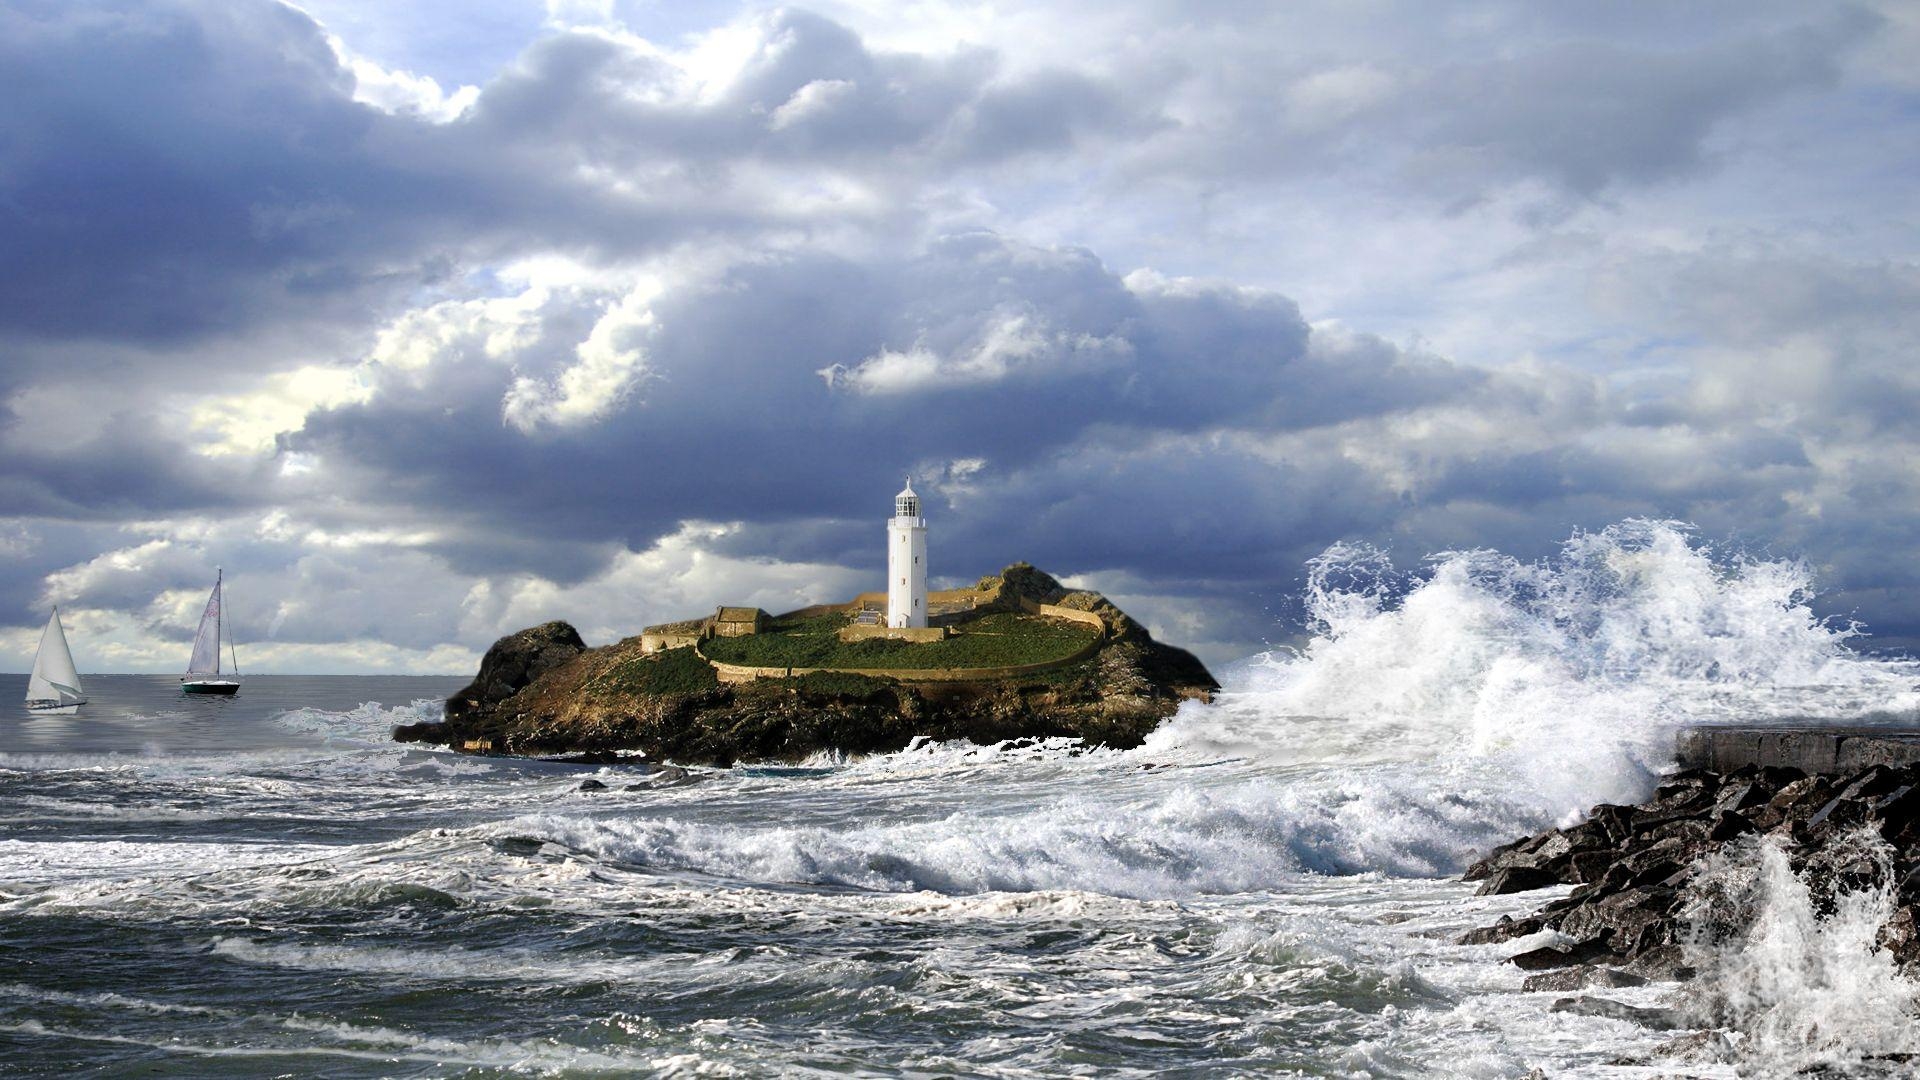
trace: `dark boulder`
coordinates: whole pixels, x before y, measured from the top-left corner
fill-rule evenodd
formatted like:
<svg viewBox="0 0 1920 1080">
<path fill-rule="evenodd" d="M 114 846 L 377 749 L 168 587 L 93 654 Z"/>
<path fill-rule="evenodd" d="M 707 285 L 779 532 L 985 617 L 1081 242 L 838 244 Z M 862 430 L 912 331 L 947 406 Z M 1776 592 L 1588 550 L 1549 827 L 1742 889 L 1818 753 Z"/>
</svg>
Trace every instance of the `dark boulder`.
<svg viewBox="0 0 1920 1080">
<path fill-rule="evenodd" d="M 1533 867 L 1515 866 L 1496 870 L 1486 878 L 1478 891 L 1478 895 L 1499 895 L 1534 890 L 1560 884 L 1559 878 L 1549 871 Z"/>
<path fill-rule="evenodd" d="M 1548 946 L 1521 952 L 1509 958 L 1509 962 L 1525 971 L 1541 971 L 1600 960 L 1611 961 L 1615 959 L 1602 941 L 1587 941 L 1570 945 Z"/>
<path fill-rule="evenodd" d="M 447 726 L 442 722 L 422 722 L 395 726 L 392 731 L 393 741 L 404 743 L 419 743 L 431 745 L 445 745 L 450 738 Z"/>
<path fill-rule="evenodd" d="M 1706 840 L 1711 844 L 1717 845 L 1733 838 L 1755 832 L 1757 828 L 1748 818 L 1733 810 L 1728 809 L 1719 811 L 1706 835 Z"/>
<path fill-rule="evenodd" d="M 1599 881 L 1613 865 L 1618 856 L 1612 849 L 1585 849 L 1573 854 L 1569 861 L 1569 877 L 1572 883 L 1587 884 Z"/>
<path fill-rule="evenodd" d="M 478 674 L 473 682 L 449 698 L 444 709 L 448 721 L 460 721 L 470 712 L 485 709 L 506 700 L 544 674 L 579 655 L 587 648 L 576 630 L 565 621 L 553 621 L 508 635 L 495 642 L 483 657 Z"/>
</svg>

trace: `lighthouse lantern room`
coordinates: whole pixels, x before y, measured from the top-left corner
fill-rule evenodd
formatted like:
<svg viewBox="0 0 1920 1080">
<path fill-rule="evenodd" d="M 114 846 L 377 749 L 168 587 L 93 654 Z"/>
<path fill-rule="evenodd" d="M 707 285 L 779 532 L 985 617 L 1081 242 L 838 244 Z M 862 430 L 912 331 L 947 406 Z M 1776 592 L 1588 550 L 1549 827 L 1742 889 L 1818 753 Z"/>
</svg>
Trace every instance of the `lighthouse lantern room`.
<svg viewBox="0 0 1920 1080">
<path fill-rule="evenodd" d="M 893 516 L 888 523 L 888 599 L 887 626 L 899 628 L 923 628 L 928 625 L 926 575 L 927 533 L 926 519 L 921 515 L 920 497 L 914 491 L 908 476 L 906 487 L 896 496 Z"/>
</svg>

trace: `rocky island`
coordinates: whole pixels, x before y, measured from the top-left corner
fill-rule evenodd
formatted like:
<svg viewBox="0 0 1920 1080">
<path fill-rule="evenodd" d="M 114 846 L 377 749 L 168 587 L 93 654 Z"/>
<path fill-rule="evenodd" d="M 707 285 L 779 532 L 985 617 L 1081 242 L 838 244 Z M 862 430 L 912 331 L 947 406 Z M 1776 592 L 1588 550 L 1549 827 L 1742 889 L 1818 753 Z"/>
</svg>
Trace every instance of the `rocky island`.
<svg viewBox="0 0 1920 1080">
<path fill-rule="evenodd" d="M 867 753 L 899 750 L 917 738 L 988 743 L 1020 738 L 1072 737 L 1094 745 L 1133 747 L 1186 699 L 1208 700 L 1219 684 L 1192 653 L 1164 644 L 1099 593 L 1069 589 L 1027 563 L 1017 563 L 964 589 L 927 593 L 924 627 L 884 626 L 884 593 L 774 616 L 752 608 L 722 607 L 706 618 L 654 626 L 612 645 L 589 649 L 571 625 L 555 621 L 503 637 L 487 651 L 475 681 L 448 700 L 443 722 L 399 726 L 395 739 L 446 745 L 465 752 L 532 756 L 641 753 L 650 761 L 724 765 L 743 760 L 796 761 L 818 752 Z"/>
</svg>

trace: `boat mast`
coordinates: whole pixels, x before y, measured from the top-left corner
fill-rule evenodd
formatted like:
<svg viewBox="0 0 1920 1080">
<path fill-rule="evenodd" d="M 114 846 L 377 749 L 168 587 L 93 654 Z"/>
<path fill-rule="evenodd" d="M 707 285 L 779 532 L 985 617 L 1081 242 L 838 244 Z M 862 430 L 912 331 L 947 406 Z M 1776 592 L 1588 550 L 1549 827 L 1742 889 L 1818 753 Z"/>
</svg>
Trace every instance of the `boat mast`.
<svg viewBox="0 0 1920 1080">
<path fill-rule="evenodd" d="M 232 665 L 232 672 L 237 679 L 239 673 L 237 655 L 237 643 L 232 639 L 227 639 Z M 222 616 L 224 620 L 224 596 L 221 604 Z"/>
<path fill-rule="evenodd" d="M 218 647 L 222 640 L 224 617 L 224 601 L 222 585 L 223 575 L 223 568 L 216 567 L 215 603 L 216 623 L 216 634 L 213 653 L 215 666 L 214 675 L 220 674 L 220 662 L 218 656 Z"/>
</svg>

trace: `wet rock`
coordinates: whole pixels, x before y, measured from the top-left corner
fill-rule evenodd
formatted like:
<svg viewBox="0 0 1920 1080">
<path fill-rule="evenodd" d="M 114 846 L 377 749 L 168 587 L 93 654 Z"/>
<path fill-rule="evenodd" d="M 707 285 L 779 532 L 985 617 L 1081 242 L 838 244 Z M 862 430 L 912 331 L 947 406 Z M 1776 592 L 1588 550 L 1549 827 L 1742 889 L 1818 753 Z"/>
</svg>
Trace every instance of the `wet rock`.
<svg viewBox="0 0 1920 1080">
<path fill-rule="evenodd" d="M 1490 926 L 1471 930 L 1457 939 L 1457 943 L 1463 945 L 1478 945 L 1497 944 L 1536 933 L 1545 928 L 1544 920 L 1538 917 L 1518 919 L 1503 915 L 1498 921 Z"/>
<path fill-rule="evenodd" d="M 1634 831 L 1633 815 L 1635 808 L 1610 804 L 1603 804 L 1592 809 L 1589 814 L 1589 822 L 1605 836 L 1607 842 L 1616 845 L 1630 838 Z"/>
<path fill-rule="evenodd" d="M 1864 1055 L 1856 1062 L 1813 1065 L 1800 1070 L 1793 1075 L 1821 1080 L 1860 1080 L 1864 1078 L 1884 1078 L 1888 1080 L 1909 1080 L 1914 1075 L 1913 1064 L 1920 1061 L 1920 1055 L 1897 1052 L 1893 1053 Z"/>
<path fill-rule="evenodd" d="M 1542 837 L 1527 837 L 1496 847 L 1484 858 L 1471 865 L 1462 875 L 1462 880 L 1470 882 L 1483 880 L 1494 871 L 1522 861 L 1530 849 L 1528 845 L 1537 843 Z"/>
<path fill-rule="evenodd" d="M 1590 962 L 1597 959 L 1613 959 L 1613 955 L 1603 941 L 1593 940 L 1568 945 L 1546 946 L 1522 952 L 1510 957 L 1509 961 L 1524 971 L 1541 971 Z"/>
<path fill-rule="evenodd" d="M 1670 982 L 1692 978 L 1694 971 L 1686 962 L 1684 950 L 1676 944 L 1667 943 L 1647 948 L 1635 955 L 1625 970 L 1653 981 Z"/>
<path fill-rule="evenodd" d="M 1582 823 L 1513 842 L 1483 860 L 1483 894 L 1538 888 L 1554 877 L 1577 887 L 1526 917 L 1512 917 L 1461 937 L 1463 943 L 1486 944 L 1551 929 L 1574 943 L 1529 950 L 1511 958 L 1522 969 L 1553 975 L 1528 981 L 1541 989 L 1568 989 L 1587 984 L 1579 965 L 1624 964 L 1631 975 L 1658 981 L 1692 976 L 1677 945 L 1684 933 L 1682 916 L 1703 858 L 1762 831 L 1785 849 L 1794 868 L 1808 884 L 1818 910 L 1831 910 L 1839 894 L 1862 889 L 1892 887 L 1898 905 L 1879 940 L 1903 964 L 1920 969 L 1920 770 L 1920 765 L 1871 764 L 1849 774 L 1809 776 L 1795 769 L 1748 766 L 1725 775 L 1695 770 L 1668 781 L 1644 807 L 1596 806 Z M 1892 865 L 1859 847 L 1852 838 L 1860 828 L 1876 830 L 1892 843 Z"/>
<path fill-rule="evenodd" d="M 450 741 L 451 735 L 446 724 L 434 720 L 395 726 L 392 730 L 393 741 L 404 743 L 419 743 L 431 745 L 445 745 Z"/>
<path fill-rule="evenodd" d="M 1659 1062 L 1686 1064 L 1715 1064 L 1731 1061 L 1734 1051 L 1733 1045 L 1723 1032 L 1716 1030 L 1705 1030 L 1669 1039 L 1653 1047 L 1645 1057 L 1633 1056 L 1614 1059 L 1608 1064 L 1618 1066 L 1644 1066 Z"/>
<path fill-rule="evenodd" d="M 1713 806 L 1717 812 L 1742 811 L 1766 804 L 1777 790 L 1754 780 L 1726 784 L 1714 797 Z"/>
<path fill-rule="evenodd" d="M 1569 991 L 1590 988 L 1618 988 L 1644 985 L 1649 981 L 1641 976 L 1620 969 L 1591 965 L 1576 965 L 1529 976 L 1522 982 L 1525 991 Z"/>
<path fill-rule="evenodd" d="M 1610 849 L 1588 849 L 1574 853 L 1569 860 L 1569 876 L 1574 883 L 1594 883 L 1604 876 L 1618 858 L 1617 853 Z"/>
<path fill-rule="evenodd" d="M 1622 945 L 1635 940 L 1647 926 L 1660 921 L 1664 915 L 1662 899 L 1646 889 L 1631 889 L 1576 908 L 1560 920 L 1556 929 L 1578 941 L 1601 940 Z M 1627 951 L 1616 946 L 1616 951 Z"/>
<path fill-rule="evenodd" d="M 607 785 L 603 782 L 596 779 L 589 778 L 581 781 L 576 790 L 584 792 L 602 791 L 607 789 Z"/>
<path fill-rule="evenodd" d="M 1754 823 L 1742 814 L 1733 809 L 1723 809 L 1716 816 L 1705 837 L 1709 843 L 1716 844 L 1757 831 Z"/>
<path fill-rule="evenodd" d="M 1686 1027 L 1685 1019 L 1678 1011 L 1664 1008 L 1638 1007 L 1605 998 L 1587 996 L 1558 999 L 1551 1007 L 1551 1011 L 1601 1017 L 1635 1023 L 1654 1030 L 1673 1030 Z"/>
<path fill-rule="evenodd" d="M 1769 801 L 1768 806 L 1777 811 L 1783 821 L 1805 821 L 1831 798 L 1832 783 L 1825 776 L 1809 776 L 1786 785 Z"/>
<path fill-rule="evenodd" d="M 1734 1047 L 1723 1032 L 1716 1030 L 1705 1030 L 1667 1040 L 1652 1049 L 1655 1057 L 1687 1063 L 1715 1063 L 1729 1061 L 1733 1054 Z"/>
<path fill-rule="evenodd" d="M 1558 877 L 1548 871 L 1533 867 L 1516 866 L 1499 869 L 1489 875 L 1478 891 L 1478 895 L 1500 895 L 1534 890 L 1560 884 Z"/>
</svg>

